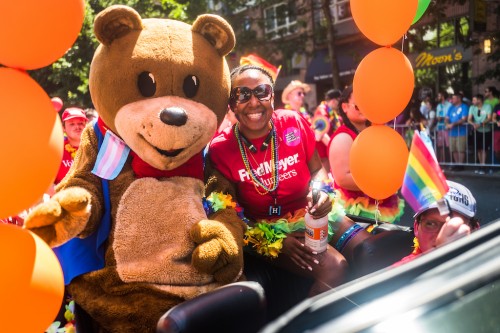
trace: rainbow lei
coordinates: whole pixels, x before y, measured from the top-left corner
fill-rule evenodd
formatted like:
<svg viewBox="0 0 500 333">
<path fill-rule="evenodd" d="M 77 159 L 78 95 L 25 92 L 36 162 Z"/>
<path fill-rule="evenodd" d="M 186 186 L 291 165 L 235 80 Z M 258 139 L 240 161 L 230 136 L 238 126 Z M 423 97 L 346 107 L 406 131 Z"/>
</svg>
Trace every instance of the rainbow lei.
<svg viewBox="0 0 500 333">
<path fill-rule="evenodd" d="M 283 246 L 283 241 L 287 234 L 296 231 L 301 231 L 305 230 L 305 208 L 297 210 L 293 214 L 289 213 L 279 219 L 273 220 L 262 219 L 253 225 L 248 227 L 249 219 L 244 216 L 243 209 L 238 203 L 234 201 L 231 195 L 218 192 L 212 192 L 209 196 L 203 199 L 203 205 L 207 216 L 222 209 L 231 208 L 235 209 L 238 215 L 247 225 L 247 230 L 245 233 L 244 244 L 252 246 L 258 254 L 273 258 L 277 258 Z M 335 193 L 332 187 L 333 183 L 330 180 L 323 183 L 321 190 L 327 193 L 332 201 L 332 210 L 328 215 L 329 232 L 328 233 L 328 242 L 333 238 L 335 228 L 334 224 L 342 219 L 345 215 L 345 211 L 343 207 L 335 198 Z"/>
<path fill-rule="evenodd" d="M 306 211 L 305 208 L 296 211 L 292 214 L 287 214 L 281 218 L 276 220 L 261 220 L 252 227 L 248 226 L 245 236 L 245 245 L 251 244 L 258 254 L 275 258 L 278 256 L 282 248 L 284 239 L 288 233 L 296 231 L 301 231 L 305 230 L 305 215 Z M 335 198 L 335 193 L 332 186 L 334 182 L 327 181 L 322 183 L 321 190 L 327 193 L 332 201 L 332 209 L 328 216 L 328 241 L 331 241 L 334 234 L 335 227 L 335 223 L 341 221 L 345 215 L 345 211 L 343 207 Z"/>
<path fill-rule="evenodd" d="M 243 208 L 239 204 L 235 202 L 230 194 L 225 194 L 218 192 L 213 192 L 207 197 L 203 197 L 203 205 L 206 215 L 208 216 L 222 209 L 231 208 L 235 209 L 239 217 L 246 223 L 250 222 L 243 214 Z"/>
</svg>

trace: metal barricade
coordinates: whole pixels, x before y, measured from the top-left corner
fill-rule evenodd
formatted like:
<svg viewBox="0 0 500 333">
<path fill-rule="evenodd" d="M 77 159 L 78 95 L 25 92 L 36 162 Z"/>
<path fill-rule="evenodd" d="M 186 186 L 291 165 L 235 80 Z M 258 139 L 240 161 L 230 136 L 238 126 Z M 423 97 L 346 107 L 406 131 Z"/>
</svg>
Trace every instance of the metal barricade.
<svg viewBox="0 0 500 333">
<path fill-rule="evenodd" d="M 487 124 L 491 129 L 490 136 L 485 132 L 480 132 L 474 129 L 470 124 L 466 124 L 466 139 L 467 141 L 465 155 L 465 159 L 463 163 L 458 163 L 453 160 L 449 145 L 449 141 L 448 130 L 437 131 L 435 128 L 427 132 L 433 143 L 434 150 L 439 163 L 443 167 L 451 167 L 456 166 L 476 168 L 482 169 L 487 168 L 496 168 L 500 167 L 500 147 L 495 147 L 495 128 L 494 123 Z M 406 125 L 391 125 L 397 132 L 401 134 L 403 138 L 407 138 L 408 131 L 412 131 L 415 129 Z M 484 164 L 480 163 L 478 156 L 478 151 L 484 151 L 486 155 L 486 159 Z M 406 141 L 409 148 L 410 148 L 411 142 Z"/>
</svg>

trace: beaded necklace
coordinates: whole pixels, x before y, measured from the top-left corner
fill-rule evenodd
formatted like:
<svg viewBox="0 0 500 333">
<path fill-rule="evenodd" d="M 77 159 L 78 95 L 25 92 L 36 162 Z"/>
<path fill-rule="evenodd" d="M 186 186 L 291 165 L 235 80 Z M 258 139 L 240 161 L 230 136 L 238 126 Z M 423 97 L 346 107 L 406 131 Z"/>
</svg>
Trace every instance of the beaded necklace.
<svg viewBox="0 0 500 333">
<path fill-rule="evenodd" d="M 267 193 L 275 191 L 278 187 L 279 181 L 279 174 L 278 165 L 279 161 L 276 138 L 277 137 L 275 128 L 274 124 L 271 119 L 271 129 L 272 133 L 271 142 L 271 164 L 272 172 L 271 183 L 269 187 L 265 185 L 251 167 L 246 153 L 245 148 L 241 141 L 238 124 L 234 124 L 234 133 L 237 140 L 241 156 L 246 170 L 249 175 L 256 190 L 260 195 L 266 195 Z M 261 187 L 265 192 L 260 191 L 259 187 Z"/>
</svg>

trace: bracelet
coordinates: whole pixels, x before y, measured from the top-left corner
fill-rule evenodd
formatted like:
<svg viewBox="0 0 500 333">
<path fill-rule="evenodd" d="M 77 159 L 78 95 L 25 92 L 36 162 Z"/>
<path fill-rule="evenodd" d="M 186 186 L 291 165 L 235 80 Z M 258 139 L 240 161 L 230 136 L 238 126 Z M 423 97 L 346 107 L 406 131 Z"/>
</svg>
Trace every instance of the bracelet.
<svg viewBox="0 0 500 333">
<path fill-rule="evenodd" d="M 344 249 L 349 242 L 351 240 L 364 228 L 360 227 L 359 228 L 353 231 L 345 240 L 341 246 L 340 250 L 339 248 L 338 250 L 341 254 L 342 253 Z"/>
<path fill-rule="evenodd" d="M 346 230 L 338 240 L 335 246 L 335 247 L 339 252 L 344 248 L 347 243 L 346 240 L 351 234 L 355 232 L 357 234 L 358 231 L 359 233 L 359 230 L 363 229 L 360 225 L 356 224 L 352 225 L 347 231 Z"/>
</svg>

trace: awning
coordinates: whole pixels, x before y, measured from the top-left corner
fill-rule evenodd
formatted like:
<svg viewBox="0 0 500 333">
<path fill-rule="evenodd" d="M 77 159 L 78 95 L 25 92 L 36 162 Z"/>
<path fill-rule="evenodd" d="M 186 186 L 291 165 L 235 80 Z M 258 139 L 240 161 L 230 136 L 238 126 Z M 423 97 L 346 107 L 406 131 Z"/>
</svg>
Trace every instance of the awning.
<svg viewBox="0 0 500 333">
<path fill-rule="evenodd" d="M 358 41 L 348 44 L 340 45 L 336 46 L 337 58 L 340 77 L 354 74 L 359 62 L 370 52 L 376 49 L 378 46 L 368 41 Z M 317 50 L 307 69 L 305 79 L 307 83 L 314 83 L 323 80 L 332 78 L 331 62 L 329 56 L 328 49 L 323 49 L 321 50 Z"/>
</svg>

